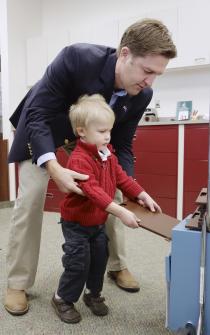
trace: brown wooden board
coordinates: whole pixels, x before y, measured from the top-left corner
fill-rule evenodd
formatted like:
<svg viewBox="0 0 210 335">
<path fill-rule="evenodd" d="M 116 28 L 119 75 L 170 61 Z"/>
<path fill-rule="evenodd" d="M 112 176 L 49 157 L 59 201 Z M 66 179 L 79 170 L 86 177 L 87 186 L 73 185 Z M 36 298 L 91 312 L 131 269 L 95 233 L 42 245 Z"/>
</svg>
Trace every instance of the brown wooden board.
<svg viewBox="0 0 210 335">
<path fill-rule="evenodd" d="M 190 218 L 185 226 L 187 228 L 193 230 L 201 230 L 203 219 L 203 215 L 206 210 L 207 200 L 207 188 L 202 188 L 195 202 L 200 205 L 200 206 L 196 208 L 196 209 L 192 215 L 192 217 Z"/>
<path fill-rule="evenodd" d="M 207 188 L 202 188 L 201 191 L 198 196 L 196 200 L 196 204 L 207 204 Z"/>
<path fill-rule="evenodd" d="M 201 230 L 201 227 L 199 223 L 199 217 L 193 217 L 195 218 L 191 218 L 187 224 L 186 223 L 185 227 L 191 230 Z"/>
<path fill-rule="evenodd" d="M 179 222 L 180 221 L 175 218 L 170 216 L 163 213 L 154 213 L 147 209 L 132 201 L 129 201 L 125 204 L 121 204 L 126 208 L 134 213 L 140 220 L 141 218 L 140 227 L 141 227 L 161 236 L 170 240 L 171 240 L 172 234 L 172 228 L 178 224 Z"/>
</svg>

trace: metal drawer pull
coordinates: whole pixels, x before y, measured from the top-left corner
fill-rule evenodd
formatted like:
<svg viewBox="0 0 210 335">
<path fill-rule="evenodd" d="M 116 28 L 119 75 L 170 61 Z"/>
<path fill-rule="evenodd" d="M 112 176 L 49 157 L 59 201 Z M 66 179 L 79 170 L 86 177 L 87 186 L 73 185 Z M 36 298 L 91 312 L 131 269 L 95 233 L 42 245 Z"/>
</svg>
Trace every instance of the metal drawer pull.
<svg viewBox="0 0 210 335">
<path fill-rule="evenodd" d="M 54 194 L 52 193 L 47 192 L 46 195 L 47 198 L 53 198 L 54 196 Z"/>
</svg>

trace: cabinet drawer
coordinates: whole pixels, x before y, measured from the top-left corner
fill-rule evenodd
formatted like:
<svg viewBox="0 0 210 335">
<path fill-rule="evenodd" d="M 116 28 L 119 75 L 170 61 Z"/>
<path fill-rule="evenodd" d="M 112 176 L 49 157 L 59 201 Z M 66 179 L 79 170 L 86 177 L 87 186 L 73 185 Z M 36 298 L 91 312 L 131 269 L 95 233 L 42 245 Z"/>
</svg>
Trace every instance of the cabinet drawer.
<svg viewBox="0 0 210 335">
<path fill-rule="evenodd" d="M 144 151 L 149 152 L 167 152 L 171 153 L 173 152 L 177 152 L 178 148 L 178 127 L 176 126 L 171 127 L 163 126 L 153 126 L 149 127 L 138 127 L 137 131 L 136 132 L 136 138 L 134 138 L 133 143 L 133 149 L 135 153 Z"/>
<path fill-rule="evenodd" d="M 140 174 L 136 174 L 135 178 L 139 183 L 145 190 L 147 192 L 152 196 L 164 197 L 167 198 L 171 199 L 176 198 L 177 194 L 177 177 L 175 176 L 164 176 L 152 175 Z"/>
<path fill-rule="evenodd" d="M 184 163 L 184 191 L 187 192 L 200 192 L 201 188 L 203 187 L 207 187 L 208 179 L 208 161 L 206 160 L 202 160 L 198 161 L 194 160 L 185 160 Z"/>
<path fill-rule="evenodd" d="M 9 179 L 8 164 L 7 160 L 8 152 L 8 142 L 9 141 L 0 139 L 0 201 L 8 201 L 9 199 Z"/>
<path fill-rule="evenodd" d="M 58 190 L 58 188 L 56 184 L 52 178 L 50 177 L 48 184 L 48 188 L 47 189 L 49 193 L 51 190 Z"/>
<path fill-rule="evenodd" d="M 154 199 L 158 204 L 161 208 L 163 213 L 169 215 L 173 217 L 176 217 L 176 212 L 177 208 L 176 199 L 172 199 L 159 197 L 155 196 Z"/>
<path fill-rule="evenodd" d="M 186 127 L 185 125 L 185 139 L 184 143 L 185 149 L 185 159 L 189 159 L 206 160 L 208 157 L 209 134 L 209 131 L 208 126 L 204 125 L 204 126 L 187 125 Z"/>
<path fill-rule="evenodd" d="M 134 168 L 135 174 L 146 174 L 167 175 L 177 175 L 177 153 L 156 153 L 140 152 L 142 153 L 137 153 L 134 161 Z"/>
<path fill-rule="evenodd" d="M 50 178 L 48 184 L 44 209 L 46 211 L 60 212 L 60 202 L 65 196 L 65 194 L 59 190 L 56 184 L 53 180 L 54 179 Z M 66 167 L 68 156 L 66 152 L 61 148 L 59 148 L 56 152 L 56 156 L 59 163 L 64 167 Z"/>
<path fill-rule="evenodd" d="M 68 159 L 68 154 L 63 150 L 65 149 L 59 148 L 56 152 L 56 156 L 59 163 L 60 164 L 64 167 L 66 167 Z"/>
<path fill-rule="evenodd" d="M 52 191 L 47 191 L 46 196 L 45 204 L 44 209 L 45 211 L 49 211 L 58 212 L 60 211 L 60 203 L 61 201 L 65 196 L 66 195 L 58 190 L 54 190 Z"/>
</svg>

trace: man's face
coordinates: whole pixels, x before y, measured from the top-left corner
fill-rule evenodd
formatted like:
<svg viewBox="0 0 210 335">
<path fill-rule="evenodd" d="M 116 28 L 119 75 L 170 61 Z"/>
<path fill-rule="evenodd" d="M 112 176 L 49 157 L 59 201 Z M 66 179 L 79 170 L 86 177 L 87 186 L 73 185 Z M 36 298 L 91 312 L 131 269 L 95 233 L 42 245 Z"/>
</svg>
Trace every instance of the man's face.
<svg viewBox="0 0 210 335">
<path fill-rule="evenodd" d="M 115 72 L 115 84 L 116 88 L 121 88 L 126 90 L 128 94 L 133 95 L 137 95 L 143 88 L 151 86 L 157 75 L 161 75 L 164 71 L 168 63 L 169 59 L 161 55 L 147 55 L 143 57 L 139 56 L 133 56 L 130 51 L 128 47 L 123 47 L 117 60 Z"/>
</svg>

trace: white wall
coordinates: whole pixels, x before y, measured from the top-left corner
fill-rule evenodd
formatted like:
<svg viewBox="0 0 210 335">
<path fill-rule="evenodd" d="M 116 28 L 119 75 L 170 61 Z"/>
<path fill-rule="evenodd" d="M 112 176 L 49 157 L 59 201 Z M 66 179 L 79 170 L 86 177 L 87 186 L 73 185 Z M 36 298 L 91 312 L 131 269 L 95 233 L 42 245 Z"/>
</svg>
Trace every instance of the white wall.
<svg viewBox="0 0 210 335">
<path fill-rule="evenodd" d="M 178 6 L 189 6 L 189 16 L 191 7 L 198 2 L 194 0 L 174 0 L 173 2 L 166 0 L 133 0 L 125 1 L 115 0 L 99 1 L 91 0 L 87 1 L 79 0 L 75 1 L 65 0 L 43 0 L 42 6 L 43 26 L 43 35 L 48 36 L 53 35 L 55 41 L 59 39 L 62 35 L 62 31 L 70 35 L 65 39 L 71 42 L 78 42 L 87 41 L 88 31 L 99 23 L 99 27 L 105 26 L 108 30 L 110 25 L 117 19 L 124 19 L 129 17 L 140 18 L 144 12 L 146 16 L 151 13 L 161 9 L 174 8 Z M 193 109 L 198 109 L 199 113 L 205 116 L 209 114 L 210 86 L 210 69 L 206 68 L 204 69 L 188 70 L 165 73 L 162 77 L 157 79 L 153 86 L 154 90 L 154 96 L 150 106 L 153 107 L 156 99 L 160 99 L 161 108 L 161 112 L 160 116 L 169 116 L 174 117 L 176 113 L 176 103 L 180 100 L 193 100 Z M 205 7 L 209 0 L 200 0 L 199 5 Z M 194 23 L 199 25 L 199 19 L 203 19 L 198 14 L 198 21 Z M 205 34 L 199 38 L 205 38 Z M 210 43 L 207 39 L 206 43 Z"/>
<path fill-rule="evenodd" d="M 1 15 L 0 19 L 1 23 L 1 48 L 2 70 L 2 92 L 3 114 L 4 119 L 3 122 L 4 137 L 9 138 L 11 130 L 9 126 L 8 119 L 14 109 L 17 105 L 21 98 L 25 93 L 27 89 L 26 82 L 26 40 L 28 37 L 41 34 L 42 28 L 41 23 L 42 21 L 40 1 L 26 0 L 18 0 L 20 1 L 12 0 L 2 0 L 2 4 L 4 1 L 4 6 L 1 7 Z"/>
<path fill-rule="evenodd" d="M 28 37 L 41 34 L 42 29 L 41 0 L 32 1 L 34 0 L 1 0 L 0 21 L 1 43 L 2 79 L 1 77 L 2 91 L 2 105 L 3 127 L 3 137 L 9 141 L 9 148 L 13 139 L 13 133 L 9 118 L 17 105 L 27 90 L 26 79 L 26 40 Z M 13 200 L 15 196 L 14 166 L 10 165 L 9 169 L 10 181 L 10 199 Z"/>
<path fill-rule="evenodd" d="M 190 7 L 192 4 L 192 0 L 174 0 L 172 5 L 172 1 L 164 0 L 125 0 L 90 0 L 86 1 L 80 0 L 75 1 L 73 0 L 43 0 L 43 32 L 49 32 L 55 29 L 55 23 L 63 28 L 70 27 L 78 27 L 82 25 L 84 30 L 94 22 L 98 23 L 107 22 L 116 19 L 121 19 L 129 17 L 137 17 L 147 12 L 162 8 L 168 8 L 177 4 L 181 4 L 184 2 L 189 3 Z M 204 2 L 209 0 L 200 0 Z M 53 26 L 53 21 L 54 23 L 54 29 Z"/>
<path fill-rule="evenodd" d="M 162 76 L 157 78 L 157 79 L 153 86 L 154 92 L 154 96 L 151 102 L 150 106 L 154 108 L 155 99 L 160 100 L 160 116 L 167 116 L 176 117 L 176 105 L 177 101 L 183 101 L 192 100 L 193 106 L 192 105 L 193 110 L 198 110 L 199 114 L 202 115 L 205 119 L 209 119 L 210 83 L 210 68 L 200 69 L 192 69 L 169 72 L 167 72 Z"/>
</svg>

